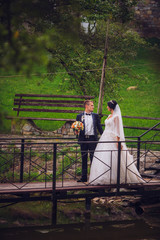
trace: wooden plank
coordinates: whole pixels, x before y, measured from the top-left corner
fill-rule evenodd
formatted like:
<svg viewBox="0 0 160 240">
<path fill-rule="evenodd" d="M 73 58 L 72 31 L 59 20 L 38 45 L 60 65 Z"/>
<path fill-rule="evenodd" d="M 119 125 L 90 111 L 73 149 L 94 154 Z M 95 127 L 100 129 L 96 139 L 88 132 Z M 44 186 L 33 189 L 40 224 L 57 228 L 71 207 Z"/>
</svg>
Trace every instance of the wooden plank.
<svg viewBox="0 0 160 240">
<path fill-rule="evenodd" d="M 124 126 L 126 125 L 122 126 L 125 128 L 132 129 L 145 130 L 149 130 L 150 128 L 144 127 L 140 127 L 128 126 Z M 151 130 L 153 131 L 160 131 L 160 128 L 155 128 L 153 129 Z M 102 124 L 102 126 L 105 126 L 105 124 Z"/>
<path fill-rule="evenodd" d="M 84 106 L 83 105 L 75 104 L 68 104 L 70 105 L 66 104 L 57 104 L 43 103 L 28 103 L 30 102 L 26 103 L 21 102 L 21 106 L 43 106 L 58 107 L 68 107 L 66 108 L 70 107 L 68 108 L 73 107 L 80 108 L 84 108 Z M 18 103 L 14 103 L 14 105 L 20 105 Z"/>
<path fill-rule="evenodd" d="M 84 102 L 85 101 L 77 100 L 54 100 L 42 99 L 44 100 L 40 99 L 22 99 L 21 102 L 29 102 L 33 103 L 32 102 L 39 103 L 43 102 L 41 103 L 66 103 L 77 104 L 75 103 L 79 104 L 83 104 Z M 20 99 L 16 99 L 18 98 L 14 99 L 14 101 L 19 103 Z"/>
<path fill-rule="evenodd" d="M 45 182 L 38 182 L 34 183 L 32 182 L 27 184 L 25 183 L 15 183 L 14 185 L 6 183 L 0 183 L 0 194 L 12 194 L 23 193 L 42 192 L 51 192 L 52 190 L 52 182 L 47 182 L 46 184 L 48 185 L 45 185 Z M 66 181 L 68 182 L 64 182 L 65 185 L 63 186 L 62 187 L 62 182 L 56 182 L 56 191 L 59 192 L 68 191 L 87 190 L 95 190 L 115 188 L 118 186 L 116 184 L 98 185 L 90 185 L 86 184 L 78 183 L 75 181 Z M 147 187 L 147 189 L 151 188 L 160 187 L 160 182 L 149 182 L 151 183 L 135 184 L 137 183 L 129 184 L 121 184 L 120 186 L 121 188 L 130 189 L 136 189 L 143 188 Z"/>
<path fill-rule="evenodd" d="M 54 95 L 40 94 L 15 94 L 15 96 L 24 97 L 48 97 L 63 98 L 73 98 L 88 99 L 92 99 L 96 98 L 94 96 L 82 95 Z"/>
<path fill-rule="evenodd" d="M 8 116 L 5 118 L 10 119 L 15 119 L 30 120 L 42 120 L 57 121 L 69 121 L 73 122 L 77 120 L 75 119 L 71 119 L 65 118 L 67 119 L 63 118 L 43 118 L 29 117 L 20 117 Z"/>
<path fill-rule="evenodd" d="M 149 117 L 145 117 L 131 116 L 124 115 L 121 117 L 126 118 L 136 119 L 140 119 L 153 120 L 160 120 L 160 118 Z M 108 118 L 108 114 L 102 114 L 102 118 L 103 116 L 107 116 Z"/>
<path fill-rule="evenodd" d="M 134 129 L 143 130 L 149 130 L 151 128 L 145 127 L 140 127 L 128 126 L 124 126 L 124 128 Z M 153 131 L 160 131 L 160 128 L 155 128 L 153 129 L 151 130 Z"/>
<path fill-rule="evenodd" d="M 80 110 L 66 110 L 52 109 L 36 109 L 32 108 L 34 109 L 30 108 L 13 108 L 14 111 L 20 111 L 35 112 L 50 112 L 65 113 L 81 113 L 84 111 Z"/>
</svg>

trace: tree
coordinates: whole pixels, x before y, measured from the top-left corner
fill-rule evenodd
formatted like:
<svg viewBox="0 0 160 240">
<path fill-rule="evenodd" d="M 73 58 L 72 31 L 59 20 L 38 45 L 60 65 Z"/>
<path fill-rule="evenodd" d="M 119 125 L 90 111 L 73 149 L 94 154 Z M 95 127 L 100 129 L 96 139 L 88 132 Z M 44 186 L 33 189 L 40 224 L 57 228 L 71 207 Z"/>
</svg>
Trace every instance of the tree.
<svg viewBox="0 0 160 240">
<path fill-rule="evenodd" d="M 47 65 L 49 62 L 48 53 L 44 45 L 44 41 L 47 41 L 48 33 L 53 31 L 62 32 L 67 35 L 69 31 L 71 36 L 77 34 L 75 30 L 79 24 L 76 20 L 78 17 L 76 16 L 77 12 L 75 2 L 79 2 L 77 0 L 73 1 L 59 0 L 12 0 L 0 0 L 0 42 L 1 46 L 0 51 L 0 68 L 8 71 L 12 69 L 17 72 L 23 71 L 28 73 L 33 71 L 34 63 Z"/>
<path fill-rule="evenodd" d="M 49 72 L 57 72 L 57 70 L 68 72 L 70 84 L 70 88 L 76 89 L 79 94 L 93 94 L 98 97 L 101 74 L 102 62 L 104 51 L 106 31 L 106 21 L 110 18 L 110 23 L 108 37 L 108 43 L 109 47 L 108 54 L 108 67 L 105 84 L 105 92 L 107 93 L 109 85 L 109 91 L 116 89 L 117 83 L 117 77 L 120 72 L 117 67 L 124 63 L 125 60 L 136 55 L 136 50 L 140 45 L 144 43 L 137 33 L 125 24 L 131 16 L 130 8 L 136 2 L 132 0 L 72 0 L 12 0 L 1 0 L 0 25 L 1 42 L 0 57 L 0 67 L 6 71 L 12 70 L 18 72 L 24 72 L 29 74 L 35 70 L 35 65 L 45 66 Z M 88 22 L 88 33 L 85 32 L 81 24 L 82 20 Z"/>
</svg>

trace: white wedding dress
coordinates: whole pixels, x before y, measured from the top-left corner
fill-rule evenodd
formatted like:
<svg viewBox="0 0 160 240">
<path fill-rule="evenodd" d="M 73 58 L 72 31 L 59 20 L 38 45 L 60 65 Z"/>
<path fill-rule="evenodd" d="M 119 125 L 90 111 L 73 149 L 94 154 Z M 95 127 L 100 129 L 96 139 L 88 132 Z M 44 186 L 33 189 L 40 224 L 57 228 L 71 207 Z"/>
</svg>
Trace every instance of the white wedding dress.
<svg viewBox="0 0 160 240">
<path fill-rule="evenodd" d="M 122 118 L 119 106 L 117 104 L 112 116 L 110 115 L 105 121 L 105 130 L 100 138 L 96 148 L 94 154 L 90 171 L 89 184 L 94 185 L 117 184 L 117 175 L 118 155 L 118 148 L 117 143 L 111 141 L 117 141 L 117 135 L 121 141 L 125 141 L 123 127 Z M 120 174 L 120 183 L 140 183 L 144 182 L 138 171 L 134 162 L 133 157 L 129 152 L 127 147 L 125 143 L 122 143 L 121 157 Z"/>
</svg>

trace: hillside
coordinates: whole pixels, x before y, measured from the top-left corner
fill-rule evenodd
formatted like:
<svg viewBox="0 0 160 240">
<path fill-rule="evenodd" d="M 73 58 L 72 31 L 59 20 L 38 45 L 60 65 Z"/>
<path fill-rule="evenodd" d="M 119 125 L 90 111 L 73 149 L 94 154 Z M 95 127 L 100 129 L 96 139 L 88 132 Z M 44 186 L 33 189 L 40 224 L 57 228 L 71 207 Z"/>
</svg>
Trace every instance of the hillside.
<svg viewBox="0 0 160 240">
<path fill-rule="evenodd" d="M 151 54 L 156 54 L 149 51 L 144 53 L 142 50 L 134 61 L 128 62 L 127 66 L 133 66 L 129 68 L 124 67 L 124 73 L 119 76 L 119 85 L 117 89 L 118 95 L 117 100 L 120 106 L 122 111 L 122 115 L 138 116 L 153 117 L 160 117 L 160 112 L 158 105 L 160 99 L 159 94 L 160 90 L 159 77 L 159 71 L 155 61 L 155 57 L 153 55 L 153 59 L 150 58 Z M 61 73 L 54 75 L 48 75 L 35 76 L 33 75 L 29 77 L 19 76 L 1 77 L 8 74 L 1 73 L 0 84 L 0 106 L 1 116 L 0 133 L 9 133 L 10 131 L 11 121 L 4 119 L 6 115 L 12 116 L 16 116 L 16 112 L 12 111 L 13 105 L 13 101 L 15 93 L 23 93 L 56 94 L 64 94 L 69 95 L 76 94 L 76 88 L 74 92 L 70 90 L 67 74 Z M 148 127 L 152 126 L 158 122 L 154 120 L 149 121 L 147 120 L 124 119 L 124 125 L 137 126 L 143 126 Z M 42 129 L 51 131 L 60 127 L 64 122 L 38 121 L 35 123 Z M 137 130 L 138 131 L 125 129 L 125 134 L 128 136 L 134 136 L 139 135 L 143 131 Z M 105 98 L 103 106 L 103 113 L 108 114 L 106 109 L 107 101 L 114 97 L 110 95 Z M 127 88 L 130 86 L 137 86 L 136 90 L 132 90 L 128 91 Z M 53 113 L 46 113 L 45 117 L 53 117 Z M 97 109 L 98 97 L 95 100 L 95 113 Z M 77 116 L 75 114 L 71 114 L 69 117 L 73 118 Z M 38 114 L 38 116 L 42 116 L 44 117 L 44 113 Z M 43 68 L 40 72 L 46 72 Z M 105 116 L 102 120 L 102 124 L 104 122 Z M 59 118 L 63 115 L 58 114 Z M 37 116 L 36 112 L 35 114 L 31 116 Z M 22 113 L 24 117 L 26 113 Z M 94 86 L 98 88 L 100 86 Z"/>
</svg>

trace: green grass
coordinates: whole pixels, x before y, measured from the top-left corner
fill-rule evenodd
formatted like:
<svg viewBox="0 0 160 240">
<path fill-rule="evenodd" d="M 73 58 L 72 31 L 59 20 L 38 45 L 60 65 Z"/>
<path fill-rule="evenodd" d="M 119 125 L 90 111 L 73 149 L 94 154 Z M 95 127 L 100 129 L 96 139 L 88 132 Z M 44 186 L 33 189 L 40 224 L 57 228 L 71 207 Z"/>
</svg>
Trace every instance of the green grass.
<svg viewBox="0 0 160 240">
<path fill-rule="evenodd" d="M 6 121 L 5 116 L 16 116 L 16 112 L 12 111 L 13 105 L 13 100 L 16 93 L 20 93 L 41 94 L 55 94 L 60 95 L 58 94 L 74 95 L 76 92 L 68 90 L 69 88 L 66 90 L 62 80 L 67 76 L 60 74 L 56 76 L 54 74 L 53 77 L 44 77 L 32 76 L 29 78 L 23 77 L 1 78 L 0 79 L 0 111 L 2 124 L 0 126 L 0 132 L 5 133 L 9 133 L 10 131 L 11 124 L 11 120 L 7 120 Z M 64 124 L 64 122 L 52 121 L 35 121 L 36 125 L 41 128 L 45 130 L 54 130 L 58 128 Z M 59 113 L 38 113 L 22 112 L 21 111 L 20 116 L 45 117 L 51 117 L 63 118 L 63 114 Z M 70 114 L 66 117 L 71 118 L 75 118 L 77 114 Z"/>
<path fill-rule="evenodd" d="M 127 63 L 127 65 L 135 65 L 130 70 L 124 69 L 124 73 L 118 76 L 119 86 L 118 91 L 119 95 L 116 99 L 120 106 L 121 107 L 122 115 L 149 117 L 160 117 L 160 111 L 158 106 L 160 98 L 159 96 L 160 88 L 159 68 L 154 68 L 153 61 L 149 56 L 156 54 L 150 51 L 141 51 L 137 58 Z M 75 95 L 76 91 L 71 90 L 67 79 L 67 74 L 59 74 L 51 76 L 45 76 L 19 77 L 0 78 L 0 112 L 1 116 L 0 133 L 10 133 L 11 121 L 5 119 L 5 115 L 12 116 L 16 116 L 16 112 L 12 111 L 13 105 L 13 100 L 16 93 L 58 94 Z M 124 118 L 123 120 L 124 124 L 129 126 L 148 127 L 155 125 L 158 121 L 152 120 L 128 119 Z M 35 121 L 37 126 L 43 129 L 52 131 L 62 126 L 64 122 L 52 121 Z M 22 112 L 19 116 L 52 117 L 63 117 L 63 114 L 55 113 L 38 113 Z M 135 130 L 125 129 L 125 136 L 138 136 L 146 130 Z M 107 109 L 107 101 L 113 98 L 111 94 L 109 94 L 104 101 L 103 108 L 103 113 L 108 114 Z M 127 91 L 128 86 L 137 86 L 136 90 Z M 67 114 L 67 118 L 75 118 L 77 114 Z M 95 111 L 96 113 L 98 102 L 98 97 L 95 100 Z M 105 118 L 103 116 L 102 123 L 104 123 Z M 62 80 L 66 78 L 66 82 Z M 94 86 L 98 88 L 100 86 Z"/>
<path fill-rule="evenodd" d="M 126 70 L 123 75 L 119 76 L 120 82 L 118 91 L 120 96 L 118 102 L 120 106 L 123 115 L 145 117 L 149 117 L 160 118 L 160 107 L 159 109 L 160 101 L 160 81 L 159 72 L 158 68 L 155 68 L 153 64 L 157 62 L 152 62 L 149 56 L 153 53 L 149 51 L 141 51 L 136 60 L 128 62 L 127 66 L 128 65 L 135 65 L 127 72 Z M 147 127 L 151 127 L 158 123 L 158 120 L 149 120 L 133 119 L 123 118 L 123 123 L 128 126 Z M 125 129 L 125 136 L 137 136 L 145 132 L 145 130 Z M 127 88 L 131 86 L 137 86 L 137 89 L 128 91 Z M 107 108 L 107 104 L 108 103 L 104 102 L 103 113 L 105 113 L 105 109 Z M 111 98 L 112 100 L 112 96 L 108 96 Z M 106 112 L 107 114 L 107 109 Z"/>
</svg>

